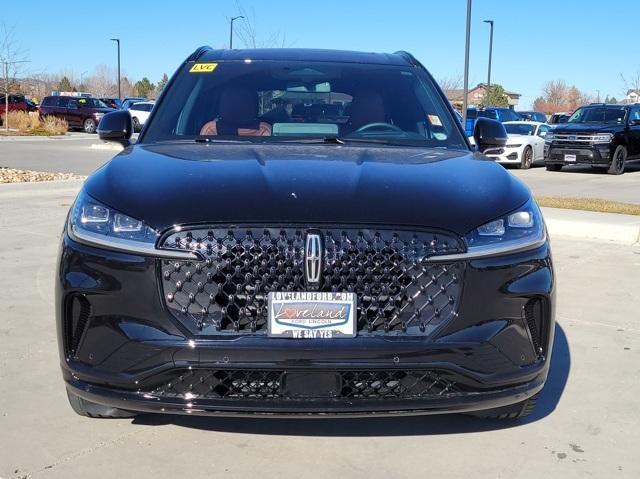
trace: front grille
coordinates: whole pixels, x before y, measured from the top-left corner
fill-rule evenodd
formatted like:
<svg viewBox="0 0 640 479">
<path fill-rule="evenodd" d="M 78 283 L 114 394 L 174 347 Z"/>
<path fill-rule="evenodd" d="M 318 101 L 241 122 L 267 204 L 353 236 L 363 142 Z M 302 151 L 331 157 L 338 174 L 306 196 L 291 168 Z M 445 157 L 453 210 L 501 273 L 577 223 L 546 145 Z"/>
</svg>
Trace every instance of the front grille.
<svg viewBox="0 0 640 479">
<path fill-rule="evenodd" d="M 286 386 L 286 370 L 236 370 L 214 369 L 177 370 L 170 379 L 144 394 L 169 399 L 232 399 L 236 400 L 269 399 L 298 399 L 299 397 L 290 394 Z M 403 399 L 440 397 L 465 391 L 467 388 L 457 383 L 442 372 L 435 370 L 353 370 L 349 371 L 331 371 L 327 374 L 336 374 L 339 383 L 336 392 L 332 399 Z M 313 395 L 306 395 L 304 399 L 314 399 Z M 317 398 L 327 398 L 323 395 Z"/>
<path fill-rule="evenodd" d="M 592 135 L 581 135 L 559 134 L 555 134 L 552 140 L 552 144 L 554 147 L 573 148 L 579 149 L 582 148 L 589 148 L 595 144 L 599 143 L 603 143 L 602 141 L 596 142 L 595 140 L 596 136 Z"/>
<path fill-rule="evenodd" d="M 161 279 L 166 305 L 173 314 L 195 334 L 209 335 L 224 334 L 265 334 L 267 327 L 267 298 L 270 291 L 292 291 L 355 292 L 357 296 L 357 328 L 360 334 L 395 334 L 424 335 L 456 313 L 460 296 L 464 263 L 431 263 L 425 260 L 430 256 L 463 252 L 462 242 L 453 236 L 437 233 L 364 229 L 313 229 L 321 236 L 323 244 L 323 268 L 320 284 L 314 288 L 304 283 L 304 242 L 306 230 L 292 227 L 275 228 L 235 227 L 185 230 L 169 235 L 163 243 L 163 248 L 198 251 L 205 261 L 162 261 Z"/>
</svg>

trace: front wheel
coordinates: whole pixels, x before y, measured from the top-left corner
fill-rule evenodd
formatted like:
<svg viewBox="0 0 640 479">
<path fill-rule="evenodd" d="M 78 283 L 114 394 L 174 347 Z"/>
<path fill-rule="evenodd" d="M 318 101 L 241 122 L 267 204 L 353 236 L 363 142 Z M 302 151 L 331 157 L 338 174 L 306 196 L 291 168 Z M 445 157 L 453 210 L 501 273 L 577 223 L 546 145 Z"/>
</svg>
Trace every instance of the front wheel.
<svg viewBox="0 0 640 479">
<path fill-rule="evenodd" d="M 87 118 L 84 122 L 83 125 L 84 131 L 87 133 L 95 133 L 96 131 L 96 124 L 95 120 L 91 118 Z"/>
<path fill-rule="evenodd" d="M 128 418 L 135 417 L 136 413 L 108 406 L 97 404 L 82 398 L 67 390 L 67 395 L 69 403 L 73 410 L 79 415 L 94 418 Z"/>
<path fill-rule="evenodd" d="M 473 416 L 485 419 L 496 419 L 507 420 L 523 418 L 532 414 L 535 408 L 539 395 L 539 393 L 523 401 L 507 406 L 468 413 Z"/>
<path fill-rule="evenodd" d="M 546 169 L 549 171 L 559 171 L 562 169 L 563 165 L 561 164 L 548 164 L 547 162 L 546 167 Z"/>
<path fill-rule="evenodd" d="M 612 161 L 608 169 L 608 174 L 619 175 L 624 173 L 625 164 L 627 157 L 627 150 L 625 146 L 619 145 L 616 149 L 613 155 Z"/>
<path fill-rule="evenodd" d="M 531 147 L 527 146 L 524 151 L 523 154 L 520 166 L 519 165 L 520 169 L 529 169 L 531 166 L 533 162 L 533 151 Z"/>
</svg>

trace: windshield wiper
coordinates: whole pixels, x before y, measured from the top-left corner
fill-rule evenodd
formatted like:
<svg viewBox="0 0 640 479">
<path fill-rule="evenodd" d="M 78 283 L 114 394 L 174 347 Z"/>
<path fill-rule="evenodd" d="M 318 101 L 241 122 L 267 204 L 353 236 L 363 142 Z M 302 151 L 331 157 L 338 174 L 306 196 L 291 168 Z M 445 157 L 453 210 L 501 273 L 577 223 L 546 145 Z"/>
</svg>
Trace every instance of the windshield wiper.
<svg viewBox="0 0 640 479">
<path fill-rule="evenodd" d="M 201 143 L 229 143 L 233 144 L 249 142 L 251 141 L 247 139 L 243 140 L 237 139 L 223 139 L 214 137 L 204 136 L 199 136 L 193 141 Z"/>
</svg>

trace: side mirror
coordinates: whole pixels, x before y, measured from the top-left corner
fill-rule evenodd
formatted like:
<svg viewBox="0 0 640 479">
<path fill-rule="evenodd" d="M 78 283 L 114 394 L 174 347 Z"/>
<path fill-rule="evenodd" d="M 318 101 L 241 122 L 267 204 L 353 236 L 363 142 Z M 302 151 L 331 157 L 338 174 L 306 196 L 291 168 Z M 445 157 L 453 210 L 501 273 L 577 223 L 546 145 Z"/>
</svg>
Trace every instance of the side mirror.
<svg viewBox="0 0 640 479">
<path fill-rule="evenodd" d="M 497 149 L 502 148 L 507 144 L 508 136 L 503 124 L 496 120 L 481 117 L 476 120 L 473 136 L 479 152 L 483 153 L 490 149 Z"/>
<path fill-rule="evenodd" d="M 547 133 L 546 131 L 543 131 L 539 133 L 538 136 L 543 138 L 546 137 Z"/>
<path fill-rule="evenodd" d="M 105 114 L 100 121 L 97 128 L 97 132 L 100 139 L 106 141 L 110 141 L 118 143 L 125 147 L 129 146 L 131 137 L 133 132 L 133 126 L 131 116 L 129 112 L 125 110 L 123 111 L 116 111 Z"/>
</svg>

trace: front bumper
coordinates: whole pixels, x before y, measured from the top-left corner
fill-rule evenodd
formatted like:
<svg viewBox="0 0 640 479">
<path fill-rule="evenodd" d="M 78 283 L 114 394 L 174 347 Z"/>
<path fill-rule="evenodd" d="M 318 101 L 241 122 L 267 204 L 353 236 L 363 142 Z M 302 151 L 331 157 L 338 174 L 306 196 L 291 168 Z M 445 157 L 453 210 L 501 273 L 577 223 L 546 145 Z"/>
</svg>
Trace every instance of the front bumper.
<svg viewBox="0 0 640 479">
<path fill-rule="evenodd" d="M 560 146 L 552 144 L 550 145 L 545 145 L 545 164 L 559 164 L 563 165 L 584 164 L 606 166 L 610 163 L 611 159 L 610 148 L 608 144 L 586 145 L 567 146 L 565 145 Z M 575 160 L 567 161 L 567 155 L 575 155 Z"/>
<path fill-rule="evenodd" d="M 488 157 L 495 159 L 498 163 L 505 164 L 520 164 L 522 159 L 523 147 L 512 148 L 507 145 L 504 149 L 502 154 L 498 155 L 487 154 Z"/>
<path fill-rule="evenodd" d="M 518 402 L 537 393 L 544 385 L 549 365 L 554 326 L 554 277 L 548 243 L 532 251 L 468 261 L 460 308 L 456 317 L 426 337 L 366 336 L 331 341 L 283 339 L 254 335 L 195 337 L 166 309 L 159 286 L 160 261 L 152 258 L 102 250 L 73 242 L 65 233 L 62 243 L 56 290 L 58 337 L 62 371 L 66 386 L 75 394 L 93 402 L 134 411 L 196 414 L 345 415 L 460 412 L 493 408 Z M 243 382 L 234 395 L 206 394 L 183 378 L 183 394 L 164 394 L 167 385 L 188 371 L 276 372 L 285 385 L 284 376 L 293 373 L 386 372 L 404 377 L 413 371 L 434 371 L 453 385 L 422 393 L 406 388 L 389 393 L 391 381 L 380 387 L 372 380 L 356 394 L 348 393 L 343 378 L 334 394 L 289 395 L 284 385 L 271 386 L 271 392 L 243 396 L 236 393 L 252 382 Z M 89 306 L 83 323 L 68 327 L 71 298 L 82 297 Z M 533 325 L 525 311 L 534 300 L 540 309 L 538 326 Z"/>
</svg>

